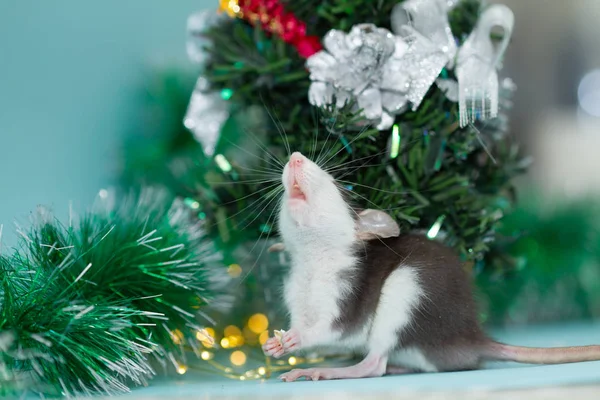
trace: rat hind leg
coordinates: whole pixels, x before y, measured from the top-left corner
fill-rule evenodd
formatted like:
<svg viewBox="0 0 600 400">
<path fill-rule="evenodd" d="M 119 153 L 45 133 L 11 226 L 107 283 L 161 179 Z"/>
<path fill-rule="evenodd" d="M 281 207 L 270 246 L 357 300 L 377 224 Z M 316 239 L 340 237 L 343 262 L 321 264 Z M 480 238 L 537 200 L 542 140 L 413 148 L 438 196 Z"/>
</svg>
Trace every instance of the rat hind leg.
<svg viewBox="0 0 600 400">
<path fill-rule="evenodd" d="M 378 377 L 383 375 L 386 371 L 387 357 L 378 355 L 372 353 L 367 355 L 365 359 L 353 366 L 338 368 L 321 368 L 295 369 L 280 376 L 280 379 L 286 382 L 292 382 L 300 378 L 312 379 L 313 381 L 320 380 L 343 379 L 353 379 L 373 377 Z"/>
</svg>

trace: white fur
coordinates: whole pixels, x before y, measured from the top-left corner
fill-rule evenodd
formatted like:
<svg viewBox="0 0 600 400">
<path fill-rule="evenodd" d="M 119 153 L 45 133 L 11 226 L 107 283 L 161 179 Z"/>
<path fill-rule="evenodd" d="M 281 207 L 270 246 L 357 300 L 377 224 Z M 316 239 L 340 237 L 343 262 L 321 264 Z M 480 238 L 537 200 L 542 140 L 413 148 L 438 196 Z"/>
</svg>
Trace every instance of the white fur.
<svg viewBox="0 0 600 400">
<path fill-rule="evenodd" d="M 350 210 L 333 182 L 333 178 L 308 159 L 302 158 L 303 162 L 301 168 L 292 168 L 288 163 L 284 169 L 282 181 L 286 192 L 279 216 L 279 230 L 287 250 L 291 256 L 291 269 L 285 288 L 285 300 L 291 316 L 291 328 L 296 330 L 301 334 L 302 347 L 327 344 L 339 339 L 339 333 L 332 332 L 332 324 L 339 315 L 338 301 L 345 296 L 350 288 L 340 283 L 339 274 L 343 271 L 355 268 L 357 261 L 352 250 L 355 239 L 354 221 Z M 287 196 L 295 179 L 306 196 L 306 201 L 291 200 Z"/>
<path fill-rule="evenodd" d="M 410 329 L 413 311 L 417 305 L 422 295 L 422 289 L 418 282 L 418 278 L 414 270 L 406 267 L 394 270 L 384 283 L 379 303 L 377 307 L 369 339 L 369 350 L 374 353 L 384 355 L 389 354 L 399 345 L 398 340 L 398 333 L 406 329 Z"/>
<path fill-rule="evenodd" d="M 427 360 L 423 353 L 417 348 L 412 347 L 400 349 L 392 353 L 389 358 L 389 363 L 393 365 L 400 366 L 418 371 L 427 372 L 439 372 L 436 366 Z"/>
</svg>

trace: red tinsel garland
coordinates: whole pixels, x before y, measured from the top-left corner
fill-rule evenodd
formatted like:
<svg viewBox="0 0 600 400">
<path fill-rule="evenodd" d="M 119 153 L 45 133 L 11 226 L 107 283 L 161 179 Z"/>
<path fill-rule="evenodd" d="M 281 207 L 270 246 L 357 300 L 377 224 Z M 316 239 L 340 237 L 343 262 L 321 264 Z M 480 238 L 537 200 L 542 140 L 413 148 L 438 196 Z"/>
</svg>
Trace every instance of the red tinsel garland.
<svg viewBox="0 0 600 400">
<path fill-rule="evenodd" d="M 238 0 L 239 11 L 235 15 L 248 21 L 254 25 L 260 24 L 265 31 L 275 34 L 287 43 L 291 44 L 298 52 L 301 57 L 307 58 L 314 54 L 322 49 L 320 38 L 316 36 L 311 36 L 306 34 L 306 23 L 297 19 L 293 13 L 285 11 L 283 5 L 277 0 Z"/>
</svg>

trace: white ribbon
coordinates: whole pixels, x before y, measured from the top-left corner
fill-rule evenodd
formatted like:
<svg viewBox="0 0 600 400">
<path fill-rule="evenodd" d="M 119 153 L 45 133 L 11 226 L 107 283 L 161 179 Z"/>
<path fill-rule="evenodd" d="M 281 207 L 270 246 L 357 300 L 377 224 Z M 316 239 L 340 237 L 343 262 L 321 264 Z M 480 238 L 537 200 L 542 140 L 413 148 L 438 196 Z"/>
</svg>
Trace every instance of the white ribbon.
<svg viewBox="0 0 600 400">
<path fill-rule="evenodd" d="M 460 126 L 463 127 L 479 119 L 495 118 L 498 114 L 498 78 L 497 71 L 501 66 L 501 61 L 510 40 L 514 25 L 514 16 L 511 10 L 503 5 L 493 5 L 483 12 L 475 28 L 458 52 L 456 74 L 459 86 L 459 102 Z M 503 29 L 503 40 L 498 46 L 494 46 L 491 37 L 492 30 L 497 26 Z"/>
<path fill-rule="evenodd" d="M 445 66 L 452 69 L 457 51 L 457 46 L 449 25 L 447 13 L 452 4 L 445 0 L 408 0 L 395 6 L 392 12 L 391 21 L 394 32 L 402 36 L 409 45 L 408 50 L 402 61 L 402 69 L 410 76 L 410 89 L 407 96 L 412 105 L 413 112 L 419 107 L 423 99 Z"/>
</svg>

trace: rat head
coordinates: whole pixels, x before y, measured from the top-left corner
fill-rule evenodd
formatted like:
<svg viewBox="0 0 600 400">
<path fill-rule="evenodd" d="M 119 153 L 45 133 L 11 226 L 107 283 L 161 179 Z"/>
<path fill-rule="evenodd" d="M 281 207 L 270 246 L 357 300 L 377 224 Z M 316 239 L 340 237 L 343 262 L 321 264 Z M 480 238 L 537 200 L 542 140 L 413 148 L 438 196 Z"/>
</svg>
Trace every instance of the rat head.
<svg viewBox="0 0 600 400">
<path fill-rule="evenodd" d="M 364 210 L 358 213 L 353 210 L 344 197 L 340 187 L 332 176 L 299 152 L 295 152 L 291 156 L 283 171 L 282 180 L 284 192 L 279 218 L 280 232 L 285 241 L 300 244 L 300 242 L 313 241 L 326 245 L 352 245 L 357 239 L 364 240 L 369 240 L 377 237 L 382 238 L 399 235 L 399 228 L 395 221 L 386 213 L 376 210 Z"/>
<path fill-rule="evenodd" d="M 298 224 L 304 226 L 317 227 L 327 220 L 335 219 L 340 223 L 344 221 L 352 226 L 352 217 L 350 209 L 341 194 L 337 184 L 332 176 L 299 152 L 294 152 L 283 169 L 282 181 L 284 188 L 284 197 L 282 205 L 282 211 Z"/>
</svg>

